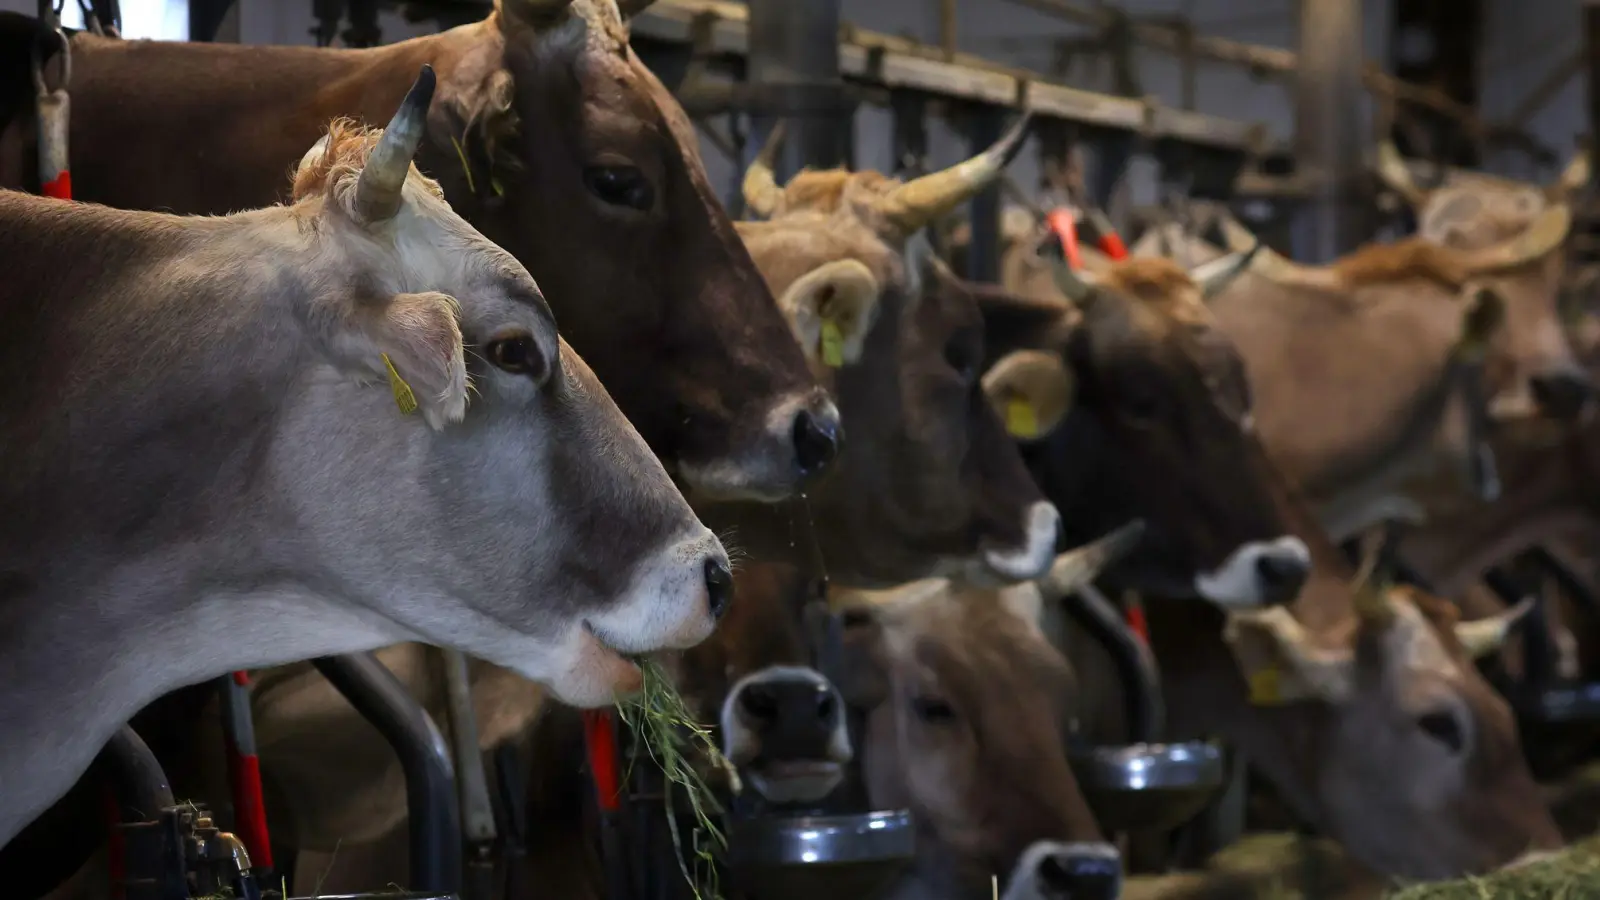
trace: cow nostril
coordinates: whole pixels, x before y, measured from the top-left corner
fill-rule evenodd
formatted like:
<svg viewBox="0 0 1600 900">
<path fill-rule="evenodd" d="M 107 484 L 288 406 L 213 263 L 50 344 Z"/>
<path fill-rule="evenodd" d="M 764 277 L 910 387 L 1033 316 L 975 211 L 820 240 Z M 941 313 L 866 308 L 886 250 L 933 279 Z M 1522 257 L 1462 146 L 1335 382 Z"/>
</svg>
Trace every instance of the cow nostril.
<svg viewBox="0 0 1600 900">
<path fill-rule="evenodd" d="M 775 693 L 767 686 L 757 683 L 746 684 L 741 691 L 739 700 L 741 708 L 752 721 L 759 723 L 769 723 L 777 719 L 778 703 Z"/>
<path fill-rule="evenodd" d="M 1082 897 L 1086 900 L 1112 899 L 1119 895 L 1121 883 L 1121 867 L 1117 858 L 1108 854 L 1094 853 L 1077 853 L 1061 850 L 1040 858 L 1036 871 L 1037 881 L 1045 897 L 1077 900 Z"/>
<path fill-rule="evenodd" d="M 801 410 L 796 416 L 793 426 L 793 437 L 796 462 L 801 474 L 806 477 L 817 475 L 828 467 L 837 456 L 840 442 L 838 422 L 836 416 L 827 413 L 819 414 L 810 410 Z"/>
<path fill-rule="evenodd" d="M 1558 372 L 1550 374 L 1533 376 L 1529 381 L 1531 392 L 1542 413 L 1553 418 L 1568 419 L 1577 416 L 1594 392 L 1594 385 L 1583 373 Z"/>
<path fill-rule="evenodd" d="M 1255 568 L 1262 584 L 1272 595 L 1268 602 L 1286 602 L 1295 596 L 1309 575 L 1309 561 L 1296 554 L 1283 554 L 1267 553 L 1257 559 Z"/>
<path fill-rule="evenodd" d="M 820 693 L 817 702 L 817 716 L 820 721 L 826 724 L 831 724 L 835 719 L 837 712 L 837 704 L 831 690 L 825 689 Z"/>
<path fill-rule="evenodd" d="M 708 557 L 704 564 L 704 574 L 707 591 L 709 612 L 715 622 L 720 620 L 726 611 L 731 599 L 733 579 L 727 566 L 720 558 Z"/>
</svg>

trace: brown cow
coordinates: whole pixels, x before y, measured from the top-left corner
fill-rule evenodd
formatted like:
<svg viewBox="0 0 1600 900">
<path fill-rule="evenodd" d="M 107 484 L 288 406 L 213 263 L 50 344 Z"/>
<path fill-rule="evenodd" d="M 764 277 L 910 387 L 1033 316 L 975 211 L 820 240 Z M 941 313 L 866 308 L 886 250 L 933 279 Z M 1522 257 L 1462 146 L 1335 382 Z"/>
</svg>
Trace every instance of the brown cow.
<svg viewBox="0 0 1600 900">
<path fill-rule="evenodd" d="M 924 224 L 994 181 L 1026 135 L 1022 122 L 1007 137 L 972 160 L 903 184 L 873 172 L 805 171 L 780 191 L 768 165 L 779 143 L 773 139 L 746 177 L 746 200 L 767 221 L 739 223 L 739 230 L 807 354 L 843 412 L 843 421 L 864 452 L 848 454 L 791 517 L 775 516 L 768 507 L 726 505 L 708 511 L 714 526 L 737 535 L 740 544 L 759 558 L 789 558 L 847 585 L 890 585 L 948 570 L 1007 582 L 1037 577 L 1055 554 L 1058 516 L 1030 478 L 999 416 L 986 400 L 980 377 L 984 351 L 983 319 L 971 293 L 936 260 L 920 230 Z M 1015 358 L 1011 383 L 1038 407 L 1048 402 L 1031 391 L 1040 361 Z"/>
<path fill-rule="evenodd" d="M 1460 173 L 1445 184 L 1429 189 L 1417 184 L 1392 142 L 1379 145 L 1378 176 L 1411 207 L 1417 218 L 1419 237 L 1438 245 L 1468 252 L 1482 251 L 1557 224 L 1562 238 L 1570 228 L 1573 198 L 1587 187 L 1591 177 L 1588 151 L 1579 151 L 1556 181 L 1543 187 L 1480 173 Z M 1595 387 L 1588 373 L 1577 363 L 1555 310 L 1565 270 L 1564 241 L 1558 241 L 1511 263 L 1481 275 L 1481 282 L 1503 297 L 1512 320 L 1507 331 L 1508 352 L 1519 364 L 1509 384 L 1494 397 L 1493 411 L 1497 419 L 1529 422 L 1536 409 L 1556 418 L 1572 418 L 1591 400 Z"/>
<path fill-rule="evenodd" d="M 486 21 L 375 49 L 347 50 L 106 39 L 82 32 L 72 38 L 72 173 L 76 198 L 126 208 L 214 214 L 271 204 L 282 194 L 283 176 L 335 115 L 383 122 L 424 61 L 438 71 L 439 89 L 417 164 L 438 179 L 452 205 L 489 238 L 507 249 L 539 278 L 567 335 L 670 471 L 706 498 L 780 499 L 832 460 L 839 436 L 836 411 L 812 379 L 704 174 L 692 125 L 678 105 L 629 48 L 626 17 L 649 3 L 605 0 L 501 0 Z M 10 14 L 1 16 L 0 185 L 37 190 L 29 61 L 37 23 Z"/>
<path fill-rule="evenodd" d="M 1068 540 L 1075 542 L 1135 517 L 1146 519 L 1153 532 L 1149 545 L 1116 571 L 1144 588 L 1200 595 L 1232 607 L 1268 604 L 1291 600 L 1304 580 L 1308 562 L 1302 542 L 1291 534 L 1251 466 L 1246 448 L 1252 403 L 1239 357 L 1207 312 L 1202 298 L 1226 285 L 1245 257 L 1216 259 L 1191 275 L 1165 260 L 1137 259 L 1114 265 L 1096 277 L 1072 275 L 1062 263 L 1043 260 L 1029 241 L 1010 248 L 1005 259 L 1006 292 L 989 290 L 984 303 L 985 322 L 995 344 L 1038 347 L 1059 353 L 1069 369 L 1075 406 L 1063 427 L 1024 449 L 1032 471 L 1065 515 Z"/>
<path fill-rule="evenodd" d="M 1435 493 L 1464 483 L 1487 495 L 1497 491 L 1492 465 L 1484 459 L 1477 380 L 1492 397 L 1515 390 L 1525 363 L 1515 354 L 1525 330 L 1537 327 L 1542 315 L 1507 309 L 1501 297 L 1478 280 L 1483 274 L 1504 271 L 1547 253 L 1565 231 L 1559 216 L 1551 215 L 1537 228 L 1507 243 L 1472 252 L 1450 250 L 1420 239 L 1367 247 L 1326 267 L 1301 266 L 1263 248 L 1248 271 L 1209 304 L 1219 323 L 1242 353 L 1257 400 L 1255 424 L 1273 457 L 1318 506 L 1330 532 L 1342 539 L 1392 512 L 1395 492 L 1426 478 Z M 1168 247 L 1201 259 L 1219 252 L 1196 238 L 1168 234 Z M 1232 248 L 1253 245 L 1255 239 L 1234 220 L 1224 216 L 1220 222 Z"/>
</svg>

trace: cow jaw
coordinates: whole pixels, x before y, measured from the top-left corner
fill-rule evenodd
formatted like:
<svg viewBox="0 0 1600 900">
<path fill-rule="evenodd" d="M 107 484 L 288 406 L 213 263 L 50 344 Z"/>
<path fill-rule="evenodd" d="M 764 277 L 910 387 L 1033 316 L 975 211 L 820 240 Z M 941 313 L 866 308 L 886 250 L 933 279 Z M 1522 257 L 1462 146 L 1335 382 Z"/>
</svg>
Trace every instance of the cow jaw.
<svg viewBox="0 0 1600 900">
<path fill-rule="evenodd" d="M 1244 609 L 1290 602 L 1294 599 L 1310 570 L 1310 558 L 1308 549 L 1302 540 L 1293 536 L 1283 536 L 1271 541 L 1250 542 L 1235 549 L 1219 567 L 1196 575 L 1194 585 L 1200 596 L 1227 609 Z"/>
</svg>

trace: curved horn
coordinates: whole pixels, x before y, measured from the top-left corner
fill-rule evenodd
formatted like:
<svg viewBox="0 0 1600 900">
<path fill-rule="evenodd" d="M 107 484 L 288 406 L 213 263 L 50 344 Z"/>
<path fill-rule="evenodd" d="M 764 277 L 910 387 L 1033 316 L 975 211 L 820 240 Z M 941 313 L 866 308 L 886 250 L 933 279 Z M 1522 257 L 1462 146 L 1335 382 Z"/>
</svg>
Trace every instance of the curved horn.
<svg viewBox="0 0 1600 900">
<path fill-rule="evenodd" d="M 1253 246 L 1247 251 L 1231 253 L 1198 266 L 1190 272 L 1190 276 L 1200 289 L 1203 300 L 1210 300 L 1222 291 L 1238 276 L 1248 269 L 1263 245 L 1258 238 Z"/>
<path fill-rule="evenodd" d="M 1139 543 L 1145 532 L 1144 520 L 1136 519 L 1093 542 L 1057 556 L 1048 573 L 1037 582 L 1049 596 L 1061 596 L 1071 593 L 1098 578 L 1105 569 L 1128 555 Z"/>
<path fill-rule="evenodd" d="M 1471 271 L 1482 272 L 1509 269 L 1534 261 L 1550 253 L 1562 244 L 1570 231 L 1572 220 L 1571 208 L 1563 202 L 1548 207 L 1517 237 L 1474 253 L 1464 253 Z"/>
<path fill-rule="evenodd" d="M 1376 170 L 1381 180 L 1404 199 L 1415 209 L 1420 209 L 1426 202 L 1427 192 L 1415 182 L 1408 167 L 1396 146 L 1388 139 L 1379 143 Z"/>
<path fill-rule="evenodd" d="M 1454 629 L 1456 637 L 1471 658 L 1476 659 L 1498 650 L 1503 645 L 1511 627 L 1533 609 L 1534 600 L 1530 596 L 1509 609 L 1488 618 L 1456 623 Z"/>
<path fill-rule="evenodd" d="M 1576 153 L 1555 183 L 1547 187 L 1545 196 L 1555 201 L 1566 201 L 1574 194 L 1584 189 L 1589 183 L 1591 176 L 1590 155 L 1586 147 Z"/>
<path fill-rule="evenodd" d="M 1050 254 L 1049 258 L 1055 285 L 1074 304 L 1082 304 L 1088 301 L 1093 294 L 1093 288 L 1090 282 L 1078 275 L 1064 258 Z"/>
<path fill-rule="evenodd" d="M 769 217 L 776 211 L 783 196 L 783 189 L 777 184 L 775 176 L 775 160 L 785 138 L 786 122 L 780 120 L 772 129 L 761 150 L 748 168 L 742 183 L 742 192 L 747 209 L 764 218 Z"/>
<path fill-rule="evenodd" d="M 1008 132 L 987 150 L 955 166 L 917 178 L 900 186 L 879 202 L 879 208 L 888 219 L 906 232 L 913 232 L 946 213 L 995 182 L 1020 149 L 1028 136 L 1031 114 L 1025 113 Z"/>
<path fill-rule="evenodd" d="M 369 224 L 388 220 L 398 214 L 402 201 L 402 189 L 416 152 L 425 133 L 427 113 L 436 87 L 436 77 L 432 65 L 424 64 L 417 79 L 371 153 L 360 175 L 355 195 L 355 211 L 362 221 Z"/>
</svg>

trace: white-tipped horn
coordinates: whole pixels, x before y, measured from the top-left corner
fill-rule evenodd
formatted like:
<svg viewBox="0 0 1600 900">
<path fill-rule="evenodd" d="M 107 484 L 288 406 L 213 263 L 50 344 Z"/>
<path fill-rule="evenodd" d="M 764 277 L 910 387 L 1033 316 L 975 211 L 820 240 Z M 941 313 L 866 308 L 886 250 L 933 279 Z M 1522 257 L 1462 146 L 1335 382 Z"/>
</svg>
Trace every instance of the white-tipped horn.
<svg viewBox="0 0 1600 900">
<path fill-rule="evenodd" d="M 1426 203 L 1427 191 L 1417 185 L 1397 147 L 1389 139 L 1379 143 L 1376 170 L 1381 180 L 1415 209 L 1419 209 Z"/>
<path fill-rule="evenodd" d="M 1471 658 L 1476 659 L 1494 652 L 1502 647 L 1511 628 L 1534 607 L 1534 600 L 1530 597 L 1524 599 L 1514 606 L 1496 615 L 1481 619 L 1457 623 L 1454 628 L 1456 637 Z"/>
<path fill-rule="evenodd" d="M 1051 253 L 1045 254 L 1049 260 L 1055 285 L 1067 299 L 1076 304 L 1086 303 L 1093 294 L 1093 287 L 1091 283 L 1072 269 L 1071 265 L 1064 257 Z"/>
<path fill-rule="evenodd" d="M 1136 519 L 1095 541 L 1057 556 L 1048 573 L 1038 581 L 1039 585 L 1049 596 L 1065 596 L 1094 581 L 1106 568 L 1122 559 L 1135 548 L 1144 535 L 1145 522 Z"/>
<path fill-rule="evenodd" d="M 1254 244 L 1248 251 L 1232 253 L 1199 265 L 1189 273 L 1192 279 L 1200 289 L 1203 299 L 1210 300 L 1219 294 L 1252 264 L 1262 246 L 1258 238 Z"/>
<path fill-rule="evenodd" d="M 355 199 L 356 214 L 367 224 L 385 221 L 395 216 L 401 207 L 403 187 L 414 157 L 426 132 L 427 114 L 436 86 L 436 78 L 432 65 L 424 64 L 417 80 L 412 87 L 370 154 L 359 178 Z"/>
<path fill-rule="evenodd" d="M 748 168 L 742 183 L 742 193 L 748 210 L 764 218 L 769 217 L 778 209 L 783 196 L 783 188 L 777 184 L 775 173 L 776 158 L 785 136 L 786 122 L 780 121 L 774 125 L 761 150 Z"/>
<path fill-rule="evenodd" d="M 878 207 L 885 217 L 907 233 L 914 232 L 943 215 L 997 181 L 1006 167 L 1020 150 L 1027 138 L 1031 115 L 1026 112 L 1007 134 L 983 152 L 952 167 L 917 178 L 900 186 L 879 202 Z"/>
</svg>

